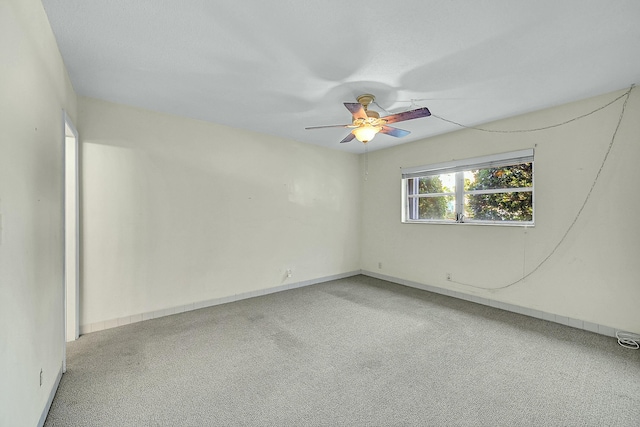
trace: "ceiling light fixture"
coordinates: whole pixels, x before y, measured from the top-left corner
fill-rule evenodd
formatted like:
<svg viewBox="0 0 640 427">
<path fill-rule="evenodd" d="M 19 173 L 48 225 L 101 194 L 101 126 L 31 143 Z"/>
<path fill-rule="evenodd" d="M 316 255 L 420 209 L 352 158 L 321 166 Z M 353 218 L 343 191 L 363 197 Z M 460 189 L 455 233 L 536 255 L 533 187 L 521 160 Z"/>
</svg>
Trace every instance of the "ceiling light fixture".
<svg viewBox="0 0 640 427">
<path fill-rule="evenodd" d="M 377 133 L 381 130 L 381 126 L 373 126 L 369 124 L 365 124 L 357 128 L 352 131 L 353 135 L 355 135 L 356 139 L 363 143 L 366 143 L 373 139 Z"/>
</svg>

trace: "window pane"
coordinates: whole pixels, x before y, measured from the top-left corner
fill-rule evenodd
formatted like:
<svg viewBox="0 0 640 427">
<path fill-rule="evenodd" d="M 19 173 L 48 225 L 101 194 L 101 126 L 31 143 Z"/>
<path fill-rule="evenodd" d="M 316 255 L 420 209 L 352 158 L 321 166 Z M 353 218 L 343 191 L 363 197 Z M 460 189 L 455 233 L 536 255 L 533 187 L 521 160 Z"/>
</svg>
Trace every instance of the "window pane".
<svg viewBox="0 0 640 427">
<path fill-rule="evenodd" d="M 451 193 L 455 192 L 455 176 L 454 172 L 449 174 L 445 174 L 428 176 L 418 178 L 418 186 L 419 194 L 440 193 Z"/>
<path fill-rule="evenodd" d="M 417 209 L 417 217 L 411 217 L 411 219 L 430 219 L 434 220 L 455 219 L 455 196 L 440 196 L 438 197 L 421 197 L 416 199 L 418 204 Z"/>
<path fill-rule="evenodd" d="M 475 195 L 465 194 L 465 216 L 470 219 L 493 221 L 532 221 L 533 217 L 533 192 L 511 192 L 507 193 L 500 193 Z"/>
<path fill-rule="evenodd" d="M 517 188 L 532 187 L 533 179 L 533 172 L 532 163 L 524 163 L 516 165 L 495 168 L 491 168 L 468 171 L 464 171 L 465 185 L 465 191 L 511 188 Z"/>
</svg>

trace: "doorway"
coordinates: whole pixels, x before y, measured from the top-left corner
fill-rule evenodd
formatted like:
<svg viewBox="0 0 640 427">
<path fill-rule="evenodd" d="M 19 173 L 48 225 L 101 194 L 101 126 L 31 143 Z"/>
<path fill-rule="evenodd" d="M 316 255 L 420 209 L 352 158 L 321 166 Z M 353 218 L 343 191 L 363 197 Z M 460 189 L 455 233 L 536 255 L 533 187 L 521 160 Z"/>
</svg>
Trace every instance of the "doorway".
<svg viewBox="0 0 640 427">
<path fill-rule="evenodd" d="M 65 111 L 64 116 L 64 240 L 64 288 L 65 342 L 74 341 L 79 337 L 79 213 L 79 143 L 78 132 Z M 65 354 L 65 365 L 63 369 L 66 370 L 66 351 Z"/>
</svg>

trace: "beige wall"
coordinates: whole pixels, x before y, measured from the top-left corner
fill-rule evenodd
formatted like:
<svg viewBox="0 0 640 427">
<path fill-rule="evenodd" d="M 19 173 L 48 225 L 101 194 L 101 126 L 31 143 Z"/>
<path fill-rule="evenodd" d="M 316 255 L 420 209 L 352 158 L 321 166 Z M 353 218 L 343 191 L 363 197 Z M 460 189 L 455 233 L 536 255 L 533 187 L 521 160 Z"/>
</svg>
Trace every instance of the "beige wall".
<svg viewBox="0 0 640 427">
<path fill-rule="evenodd" d="M 213 124 L 156 113 L 80 97 L 78 127 L 82 143 L 82 233 L 81 326 L 203 301 L 359 270 L 359 203 L 360 185 L 358 156 Z M 292 269 L 293 277 L 285 278 L 286 269 Z"/>
<path fill-rule="evenodd" d="M 588 117 L 557 128 L 531 133 L 489 133 L 472 130 L 464 130 L 368 154 L 368 178 L 363 187 L 362 270 L 447 289 L 624 330 L 640 332 L 640 318 L 637 307 L 640 296 L 640 230 L 634 224 L 636 214 L 640 211 L 640 199 L 633 190 L 637 182 L 637 162 L 640 157 L 640 91 L 636 89 L 632 93 L 613 148 L 589 201 L 574 227 L 552 256 L 534 273 L 522 282 L 503 290 L 486 291 L 446 281 L 446 272 L 451 273 L 454 281 L 482 287 L 498 287 L 512 283 L 538 266 L 554 249 L 574 220 L 598 172 L 617 124 L 622 106 L 622 100 Z M 494 226 L 409 224 L 401 224 L 401 187 L 400 168 L 409 167 L 535 147 L 535 228 Z M 535 128 L 562 122 L 594 110 L 620 95 L 623 91 L 493 123 L 484 127 L 505 130 Z"/>
<path fill-rule="evenodd" d="M 75 96 L 41 3 L 37 0 L 9 0 L 0 3 L 0 161 L 0 426 L 33 426 L 37 424 L 62 367 L 64 334 L 63 329 L 63 236 L 62 232 L 63 156 L 63 108 L 75 120 Z M 43 373 L 43 384 L 39 380 L 41 368 Z"/>
</svg>

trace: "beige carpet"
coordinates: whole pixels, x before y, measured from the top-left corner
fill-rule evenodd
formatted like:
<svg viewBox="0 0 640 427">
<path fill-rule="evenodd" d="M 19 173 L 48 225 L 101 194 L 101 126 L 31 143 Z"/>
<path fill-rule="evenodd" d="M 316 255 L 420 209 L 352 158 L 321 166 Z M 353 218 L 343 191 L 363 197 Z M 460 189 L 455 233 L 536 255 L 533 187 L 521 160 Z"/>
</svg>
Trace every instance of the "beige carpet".
<svg viewBox="0 0 640 427">
<path fill-rule="evenodd" d="M 45 426 L 514 426 L 640 426 L 640 351 L 621 348 L 615 339 L 520 315 L 363 276 L 340 280 L 134 324 L 86 335 L 68 346 L 68 371 L 63 377 Z"/>
</svg>

